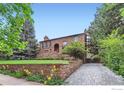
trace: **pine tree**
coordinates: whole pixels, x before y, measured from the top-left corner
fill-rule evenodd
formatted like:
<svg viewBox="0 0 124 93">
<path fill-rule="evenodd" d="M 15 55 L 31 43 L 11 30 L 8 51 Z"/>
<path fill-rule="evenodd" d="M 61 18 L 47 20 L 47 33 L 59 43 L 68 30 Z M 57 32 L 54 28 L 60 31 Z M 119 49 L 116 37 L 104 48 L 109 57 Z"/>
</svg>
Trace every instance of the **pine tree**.
<svg viewBox="0 0 124 93">
<path fill-rule="evenodd" d="M 14 55 L 15 59 L 19 58 L 20 59 L 30 59 L 35 57 L 36 55 L 36 49 L 37 47 L 36 42 L 37 42 L 35 38 L 35 31 L 32 23 L 28 20 L 26 20 L 25 24 L 23 26 L 23 30 L 21 34 L 21 41 L 27 42 L 27 46 L 26 46 L 25 50 L 21 51 L 21 52 L 18 50 L 17 49 Z"/>
</svg>

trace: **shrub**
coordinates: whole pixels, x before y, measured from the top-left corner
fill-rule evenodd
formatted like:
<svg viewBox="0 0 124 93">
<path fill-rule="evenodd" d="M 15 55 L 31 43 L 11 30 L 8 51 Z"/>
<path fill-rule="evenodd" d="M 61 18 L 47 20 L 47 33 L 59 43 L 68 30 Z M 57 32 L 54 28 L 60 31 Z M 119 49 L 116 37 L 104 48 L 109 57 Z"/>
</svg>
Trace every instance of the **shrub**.
<svg viewBox="0 0 124 93">
<path fill-rule="evenodd" d="M 124 65 L 121 65 L 119 69 L 118 74 L 123 76 L 124 78 Z"/>
<path fill-rule="evenodd" d="M 7 69 L 7 66 L 3 65 L 1 69 L 0 67 L 0 72 L 1 74 L 8 75 L 18 78 L 24 77 L 24 73 L 20 71 L 12 71 L 4 68 L 6 67 Z"/>
<path fill-rule="evenodd" d="M 37 74 L 33 74 L 28 76 L 27 75 L 26 80 L 31 81 L 40 82 L 44 82 L 45 78 L 43 75 Z"/>
<path fill-rule="evenodd" d="M 31 81 L 39 82 L 43 83 L 47 85 L 59 85 L 63 84 L 64 80 L 57 76 L 48 76 L 48 77 L 38 74 L 33 74 L 31 75 L 26 77 L 26 80 Z"/>
<path fill-rule="evenodd" d="M 46 76 L 39 74 L 35 74 L 25 75 L 25 73 L 20 71 L 15 71 L 17 72 L 4 69 L 0 69 L 0 73 L 3 74 L 12 76 L 18 78 L 22 78 L 23 76 L 26 80 L 31 81 L 33 81 L 46 84 L 47 85 L 60 85 L 64 83 L 64 80 L 57 76 L 56 73 L 57 70 L 55 66 L 52 66 L 55 68 L 50 70 L 55 71 L 49 75 L 51 76 Z"/>
<path fill-rule="evenodd" d="M 71 56 L 76 58 L 83 59 L 86 52 L 85 47 L 82 43 L 78 42 L 72 42 L 72 43 L 64 47 L 63 52 L 65 54 L 67 54 Z"/>
<path fill-rule="evenodd" d="M 24 73 L 20 71 L 15 71 L 17 72 L 13 72 L 9 73 L 9 75 L 17 78 L 21 78 L 24 77 Z"/>
<path fill-rule="evenodd" d="M 100 48 L 99 52 L 100 56 L 104 62 L 104 64 L 108 66 L 110 68 L 115 71 L 118 71 L 120 67 L 121 64 L 124 64 L 123 61 L 124 63 L 124 41 L 123 37 L 124 37 L 123 35 L 119 35 L 118 36 L 117 31 L 114 31 L 113 33 L 106 38 L 102 40 L 100 40 L 100 41 L 99 45 L 100 43 Z"/>
<path fill-rule="evenodd" d="M 64 82 L 64 80 L 57 76 L 52 76 L 54 77 L 48 77 L 47 80 L 44 81 L 44 84 L 51 85 L 62 85 Z"/>
<path fill-rule="evenodd" d="M 0 72 L 2 74 L 7 75 L 11 73 L 11 72 L 12 71 L 8 70 L 1 69 Z"/>
<path fill-rule="evenodd" d="M 55 65 L 53 65 L 51 69 L 51 70 L 50 74 L 46 76 L 46 78 L 44 82 L 44 84 L 51 85 L 59 85 L 63 84 L 64 80 L 60 78 L 57 74 L 59 70 L 57 66 Z"/>
</svg>

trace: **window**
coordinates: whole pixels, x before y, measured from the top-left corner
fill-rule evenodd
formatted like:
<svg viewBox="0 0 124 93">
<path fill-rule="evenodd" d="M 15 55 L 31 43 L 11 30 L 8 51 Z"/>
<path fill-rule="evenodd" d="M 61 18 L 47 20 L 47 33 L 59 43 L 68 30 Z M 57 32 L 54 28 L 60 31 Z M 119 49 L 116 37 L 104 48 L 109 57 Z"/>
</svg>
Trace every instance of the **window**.
<svg viewBox="0 0 124 93">
<path fill-rule="evenodd" d="M 43 42 L 43 48 L 47 48 L 47 42 Z"/>
<path fill-rule="evenodd" d="M 88 36 L 87 35 L 86 40 L 87 45 L 89 45 L 91 40 L 90 36 Z"/>
<path fill-rule="evenodd" d="M 43 42 L 43 48 L 49 48 L 51 44 L 50 42 Z"/>
<path fill-rule="evenodd" d="M 78 36 L 74 37 L 74 41 L 77 42 L 78 41 L 78 37 L 76 37 Z"/>
<path fill-rule="evenodd" d="M 63 41 L 63 46 L 65 46 L 69 43 L 65 41 L 64 43 Z"/>
</svg>

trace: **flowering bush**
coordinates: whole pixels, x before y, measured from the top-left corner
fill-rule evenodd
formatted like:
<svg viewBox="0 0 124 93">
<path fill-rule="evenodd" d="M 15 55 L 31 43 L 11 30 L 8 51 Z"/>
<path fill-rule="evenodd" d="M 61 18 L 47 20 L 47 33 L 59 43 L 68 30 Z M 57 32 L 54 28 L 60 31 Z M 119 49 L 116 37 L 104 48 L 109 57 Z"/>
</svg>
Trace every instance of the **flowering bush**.
<svg viewBox="0 0 124 93">
<path fill-rule="evenodd" d="M 53 77 L 48 77 L 47 80 L 44 81 L 44 84 L 51 85 L 62 85 L 64 81 L 64 80 L 57 76 L 51 76 Z"/>
<path fill-rule="evenodd" d="M 32 72 L 27 69 L 24 69 L 23 71 L 25 75 L 25 76 L 29 76 L 32 75 Z"/>
<path fill-rule="evenodd" d="M 56 65 L 53 65 L 51 69 L 50 75 L 47 76 L 45 82 L 44 80 L 44 84 L 51 85 L 59 85 L 63 84 L 64 80 L 62 79 L 57 75 L 59 70 Z"/>
</svg>

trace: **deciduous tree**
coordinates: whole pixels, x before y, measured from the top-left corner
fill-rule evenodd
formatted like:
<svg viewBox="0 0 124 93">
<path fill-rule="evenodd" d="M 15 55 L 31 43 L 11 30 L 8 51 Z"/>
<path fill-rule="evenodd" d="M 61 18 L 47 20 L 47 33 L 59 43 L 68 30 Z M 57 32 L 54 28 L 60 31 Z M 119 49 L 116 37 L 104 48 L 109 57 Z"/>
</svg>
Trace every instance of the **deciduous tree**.
<svg viewBox="0 0 124 93">
<path fill-rule="evenodd" d="M 5 4 L 0 4 L 0 51 L 6 53 L 4 54 L 9 54 L 9 55 L 13 53 L 13 49 L 18 49 L 20 50 L 25 48 L 26 44 L 26 42 L 20 41 L 20 33 L 22 32 L 22 28 L 24 23 L 27 19 L 31 21 L 32 22 L 33 22 L 31 17 L 32 11 L 30 4 L 9 4 L 3 3 Z"/>
</svg>

